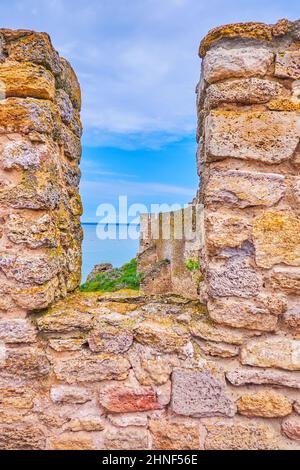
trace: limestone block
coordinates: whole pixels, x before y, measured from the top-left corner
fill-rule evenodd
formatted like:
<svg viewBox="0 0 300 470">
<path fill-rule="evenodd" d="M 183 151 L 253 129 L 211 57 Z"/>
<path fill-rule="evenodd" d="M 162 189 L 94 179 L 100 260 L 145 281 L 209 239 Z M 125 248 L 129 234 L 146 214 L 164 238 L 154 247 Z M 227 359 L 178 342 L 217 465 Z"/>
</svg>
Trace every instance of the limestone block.
<svg viewBox="0 0 300 470">
<path fill-rule="evenodd" d="M 0 80 L 4 89 L 5 97 L 15 97 L 28 98 L 26 97 L 38 98 L 48 100 L 53 100 L 55 95 L 55 80 L 53 75 L 43 67 L 28 63 L 6 63 L 1 65 L 0 66 Z"/>
<path fill-rule="evenodd" d="M 127 351 L 131 346 L 133 342 L 133 335 L 132 331 L 121 328 L 117 325 L 115 326 L 106 326 L 102 329 L 94 329 L 91 333 L 88 339 L 89 347 L 93 352 L 97 352 L 121 354 Z"/>
<path fill-rule="evenodd" d="M 140 427 L 129 427 L 121 429 L 117 428 L 112 429 L 108 429 L 105 433 L 105 448 L 108 450 L 144 450 L 148 448 L 148 435 L 147 430 Z"/>
<path fill-rule="evenodd" d="M 209 253 L 213 254 L 217 251 L 228 247 L 231 248 L 240 248 L 242 244 L 251 238 L 251 225 L 249 220 L 239 214 L 227 213 L 223 211 L 211 212 L 207 209 L 205 212 L 206 247 Z"/>
<path fill-rule="evenodd" d="M 275 76 L 282 78 L 287 78 L 300 79 L 300 52 L 297 50 L 290 50 L 292 51 L 287 51 L 276 53 L 275 70 Z"/>
<path fill-rule="evenodd" d="M 142 427 L 146 427 L 148 423 L 147 412 L 137 412 L 133 413 L 128 413 L 108 414 L 107 416 L 109 420 L 114 426 L 121 427 L 135 426 Z"/>
<path fill-rule="evenodd" d="M 290 417 L 283 421 L 282 426 L 282 431 L 289 439 L 293 440 L 300 441 L 300 421 L 299 417 L 294 416 L 296 417 Z"/>
<path fill-rule="evenodd" d="M 270 284 L 272 288 L 276 291 L 280 290 L 288 294 L 293 294 L 300 295 L 300 269 L 296 268 L 289 267 L 281 267 L 275 266 L 271 273 L 270 280 Z"/>
<path fill-rule="evenodd" d="M 0 268 L 8 278 L 14 279 L 23 284 L 36 284 L 41 285 L 55 277 L 59 271 L 61 266 L 62 260 L 58 257 L 54 251 L 51 257 L 51 253 L 46 254 L 33 257 L 28 254 L 23 256 L 12 255 L 5 252 L 0 253 Z"/>
<path fill-rule="evenodd" d="M 17 244 L 27 245 L 31 248 L 45 247 L 54 248 L 58 246 L 58 236 L 57 229 L 49 214 L 44 215 L 35 220 L 33 217 L 24 217 L 20 214 L 14 213 L 10 215 L 5 229 L 7 238 L 14 243 Z"/>
<path fill-rule="evenodd" d="M 8 343 L 31 343 L 36 341 L 36 331 L 35 327 L 31 324 L 30 320 L 24 319 L 6 319 L 4 320 L 0 320 L 0 339 Z"/>
<path fill-rule="evenodd" d="M 292 334 L 295 335 L 299 335 L 300 333 L 300 312 L 299 307 L 298 305 L 288 309 L 285 313 L 283 317 L 283 320 L 285 324 L 288 328 L 290 328 Z"/>
<path fill-rule="evenodd" d="M 130 364 L 126 358 L 121 356 L 104 354 L 96 354 L 90 355 L 89 353 L 81 353 L 68 358 L 63 358 L 59 359 L 55 362 L 54 371 L 58 379 L 66 382 L 69 384 L 73 384 L 77 382 L 96 382 L 102 380 L 123 380 L 127 378 L 130 367 Z"/>
<path fill-rule="evenodd" d="M 267 331 L 274 331 L 277 324 L 277 317 L 271 313 L 269 309 L 261 303 L 261 304 L 255 301 L 249 301 L 229 299 L 224 299 L 220 300 L 208 301 L 208 309 L 210 317 L 217 323 L 236 328 L 244 328 L 252 330 Z"/>
<path fill-rule="evenodd" d="M 136 388 L 124 385 L 109 385 L 101 388 L 99 397 L 100 403 L 106 410 L 116 413 L 122 413 L 146 411 L 161 409 L 162 407 L 159 403 L 156 394 L 152 388 L 142 388 L 140 387 Z"/>
<path fill-rule="evenodd" d="M 235 407 L 228 394 L 226 389 L 226 385 L 217 377 L 207 370 L 203 371 L 184 369 L 175 369 L 172 375 L 172 400 L 171 405 L 174 412 L 180 415 L 198 417 L 225 416 L 232 417 L 235 413 Z"/>
<path fill-rule="evenodd" d="M 237 402 L 238 412 L 243 415 L 250 417 L 260 417 L 269 418 L 284 417 L 292 413 L 292 405 L 290 401 L 284 396 L 278 392 L 270 391 L 264 391 L 253 394 L 246 394 L 241 396 Z"/>
<path fill-rule="evenodd" d="M 247 260 L 242 257 L 232 257 L 223 265 L 216 265 L 210 267 L 207 273 L 207 277 L 208 291 L 211 297 L 216 298 L 220 297 L 235 296 L 244 298 L 255 297 L 260 293 L 262 286 L 262 281 L 260 276 L 249 264 Z"/>
<path fill-rule="evenodd" d="M 254 423 L 250 422 L 246 424 L 242 423 L 232 424 L 220 422 L 207 426 L 208 433 L 205 442 L 205 450 L 275 450 L 279 448 L 278 441 L 278 437 L 270 426 L 260 423 Z"/>
<path fill-rule="evenodd" d="M 55 99 L 55 103 L 57 107 L 59 113 L 63 122 L 68 125 L 72 122 L 74 115 L 74 111 L 72 103 L 69 96 L 66 92 L 66 91 L 62 89 L 58 89 L 56 92 Z"/>
<path fill-rule="evenodd" d="M 220 203 L 223 205 L 242 208 L 253 206 L 271 206 L 277 203 L 284 195 L 286 191 L 285 177 L 278 174 L 267 173 L 245 172 L 232 170 L 230 171 L 212 171 L 206 187 L 205 202 L 211 206 Z"/>
<path fill-rule="evenodd" d="M 81 92 L 79 83 L 75 73 L 72 67 L 68 61 L 64 58 L 60 58 L 61 73 L 58 79 L 58 83 L 61 88 L 68 94 L 71 101 L 75 109 L 80 110 L 81 106 Z"/>
<path fill-rule="evenodd" d="M 152 437 L 153 446 L 152 448 L 156 450 L 198 450 L 200 445 L 199 440 L 199 426 L 192 422 L 175 422 L 164 420 L 150 420 L 149 427 Z"/>
<path fill-rule="evenodd" d="M 82 349 L 82 348 L 86 343 L 86 339 L 84 338 L 70 338 L 68 339 L 50 339 L 49 342 L 49 347 L 55 351 L 59 352 L 74 351 L 78 351 Z"/>
<path fill-rule="evenodd" d="M 82 387 L 63 385 L 56 385 L 51 387 L 50 394 L 51 399 L 54 403 L 75 404 L 84 404 L 92 399 L 91 392 L 87 389 Z"/>
<path fill-rule="evenodd" d="M 17 386 L 19 387 L 0 387 L 0 405 L 5 409 L 11 409 L 18 410 L 23 409 L 27 410 L 32 409 L 34 404 L 33 402 L 36 394 L 31 388 Z"/>
<path fill-rule="evenodd" d="M 300 340 L 294 340 L 284 337 L 275 337 L 277 336 L 268 338 L 249 341 L 247 344 L 242 347 L 241 354 L 241 364 L 262 367 L 275 367 L 290 370 L 300 370 Z"/>
<path fill-rule="evenodd" d="M 40 168 L 42 161 L 47 158 L 52 149 L 43 143 L 35 143 L 23 138 L 17 137 L 10 137 L 8 140 L 6 137 L 2 137 L 1 142 L 1 166 L 6 170 L 14 168 L 20 168 L 26 170 L 31 169 Z"/>
<path fill-rule="evenodd" d="M 44 352 L 36 348 L 28 348 L 10 349 L 6 351 L 6 357 L 4 361 L 0 363 L 0 379 L 7 380 L 16 383 L 23 381 L 30 380 L 47 376 L 50 370 L 49 362 Z"/>
<path fill-rule="evenodd" d="M 225 327 L 221 327 L 212 323 L 209 319 L 205 318 L 203 319 L 199 319 L 190 323 L 190 331 L 193 336 L 201 338 L 205 340 L 216 342 L 222 342 L 237 345 L 241 345 L 244 341 L 244 337 L 243 333 Z"/>
<path fill-rule="evenodd" d="M 207 354 L 213 357 L 226 358 L 231 358 L 235 357 L 239 355 L 239 347 L 230 344 L 209 342 L 205 341 L 200 343 L 200 348 L 203 353 L 207 355 Z"/>
<path fill-rule="evenodd" d="M 167 353 L 174 352 L 179 352 L 187 343 L 189 339 L 188 335 L 182 330 L 181 332 L 172 321 L 166 318 L 160 319 L 155 320 L 146 320 L 142 322 L 136 327 L 135 338 L 139 343 L 152 346 L 160 351 Z"/>
<path fill-rule="evenodd" d="M 47 333 L 52 332 L 60 332 L 60 333 L 76 331 L 88 331 L 92 328 L 93 324 L 93 317 L 90 313 L 81 311 L 74 308 L 70 309 L 66 308 L 61 308 L 58 306 L 56 306 L 51 309 L 44 315 L 37 320 L 37 326 L 39 330 Z"/>
<path fill-rule="evenodd" d="M 30 62 L 44 66 L 52 71 L 52 73 L 56 75 L 61 72 L 61 66 L 57 52 L 54 49 L 48 34 L 32 32 L 31 33 L 8 43 L 8 51 L 9 59 L 12 60 L 22 62 Z"/>
<path fill-rule="evenodd" d="M 270 210 L 264 212 L 253 221 L 253 240 L 256 252 L 256 264 L 261 267 L 270 269 L 273 265 L 283 263 L 292 266 L 300 266 L 300 240 L 299 236 L 300 226 L 300 220 L 292 211 L 280 211 Z"/>
<path fill-rule="evenodd" d="M 80 138 L 73 133 L 69 128 L 69 127 L 62 124 L 59 128 L 58 133 L 59 141 L 63 146 L 65 154 L 69 159 L 79 162 L 81 158 L 82 151 Z"/>
<path fill-rule="evenodd" d="M 26 99 L 22 98 L 8 98 L 1 102 L 0 111 L 0 133 L 18 133 L 27 134 L 33 131 L 46 134 L 51 134 L 53 127 L 53 106 L 49 101 L 30 98 Z"/>
<path fill-rule="evenodd" d="M 206 151 L 207 157 L 210 161 L 222 159 L 226 157 L 236 158 L 244 160 L 247 159 L 264 162 L 270 164 L 276 164 L 287 160 L 293 156 L 299 141 L 300 131 L 300 127 L 299 118 L 295 112 L 257 111 L 246 111 L 242 112 L 217 110 L 219 111 L 212 111 L 206 120 Z"/>
<path fill-rule="evenodd" d="M 61 189 L 57 181 L 52 178 L 46 173 L 43 178 L 39 179 L 40 175 L 24 174 L 21 182 L 16 186 L 8 190 L 0 192 L 0 201 L 1 203 L 16 209 L 22 209 L 45 210 L 54 209 L 57 207 L 61 194 Z"/>
<path fill-rule="evenodd" d="M 77 418 L 73 419 L 67 424 L 66 429 L 66 430 L 74 432 L 78 432 L 82 431 L 91 432 L 101 431 L 105 429 L 105 425 L 104 421 L 100 418 L 96 416 L 89 416 L 91 417 L 81 418 Z"/>
<path fill-rule="evenodd" d="M 212 84 L 207 88 L 206 93 L 205 106 L 208 108 L 213 108 L 217 107 L 223 103 L 231 103 L 235 104 L 237 103 L 247 105 L 265 103 L 274 98 L 287 95 L 287 92 L 284 91 L 284 87 L 279 83 L 270 80 L 253 77 L 254 78 L 250 78 L 235 80 L 228 80 Z"/>
<path fill-rule="evenodd" d="M 259 76 L 265 76 L 274 59 L 274 55 L 271 51 L 264 47 L 246 46 L 242 47 L 235 47 L 227 49 L 223 47 L 216 47 L 208 51 L 203 61 L 203 74 L 204 78 L 209 84 L 220 80 L 231 78 Z"/>
<path fill-rule="evenodd" d="M 284 30 L 283 35 L 287 32 L 286 20 L 280 20 L 274 25 L 268 25 L 261 22 L 247 22 L 222 25 L 211 29 L 201 42 L 199 52 L 200 57 L 204 57 L 208 49 L 213 46 L 215 42 L 228 39 L 254 39 L 262 41 L 272 41 L 272 36 L 277 29 L 280 31 L 280 35 L 282 35 L 282 29 Z M 283 21 L 284 27 L 282 24 Z"/>
<path fill-rule="evenodd" d="M 50 448 L 52 450 L 58 450 L 62 451 L 71 450 L 75 451 L 90 450 L 96 450 L 96 448 L 92 438 L 88 436 L 84 435 L 80 435 L 68 434 L 67 433 L 51 439 Z"/>
<path fill-rule="evenodd" d="M 59 287 L 59 280 L 57 276 L 45 283 L 43 285 L 17 288 L 14 285 L 12 296 L 16 304 L 23 309 L 36 310 L 44 309 L 51 305 L 57 295 L 58 291 L 61 291 L 61 287 Z"/>
<path fill-rule="evenodd" d="M 36 424 L 22 423 L 18 423 L 18 426 L 12 425 L 2 425 L 0 428 L 0 449 L 5 450 L 41 450 L 45 449 L 46 439 L 44 434 L 41 428 Z"/>
<path fill-rule="evenodd" d="M 270 369 L 249 368 L 245 368 L 241 367 L 241 368 L 226 373 L 226 377 L 232 385 L 239 386 L 251 384 L 258 385 L 271 385 L 287 387 L 296 389 L 300 389 L 300 374 L 296 372 L 288 372 L 280 370 Z"/>
</svg>

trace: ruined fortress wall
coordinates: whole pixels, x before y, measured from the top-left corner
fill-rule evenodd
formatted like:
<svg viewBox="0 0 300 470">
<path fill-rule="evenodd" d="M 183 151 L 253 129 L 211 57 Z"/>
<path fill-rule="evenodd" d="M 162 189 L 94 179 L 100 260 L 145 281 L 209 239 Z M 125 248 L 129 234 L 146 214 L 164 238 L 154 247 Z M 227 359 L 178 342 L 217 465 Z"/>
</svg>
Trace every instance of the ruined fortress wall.
<svg viewBox="0 0 300 470">
<path fill-rule="evenodd" d="M 0 227 L 0 314 L 2 318 L 25 316 L 27 311 L 43 308 L 79 286 L 81 274 L 81 242 L 82 236 L 80 224 L 81 204 L 78 189 L 80 177 L 79 163 L 81 155 L 80 89 L 76 76 L 69 63 L 55 51 L 47 34 L 22 30 L 14 31 L 2 29 L 0 33 Z"/>
<path fill-rule="evenodd" d="M 300 367 L 300 344 L 297 339 L 300 332 L 299 288 L 300 278 L 300 145 L 300 40 L 298 23 L 290 24 L 284 20 L 272 27 L 265 25 L 246 25 L 241 30 L 235 25 L 211 32 L 201 44 L 200 53 L 203 57 L 201 81 L 198 86 L 199 146 L 199 166 L 201 177 L 201 200 L 205 209 L 205 243 L 202 262 L 206 272 L 206 281 L 202 291 L 202 299 L 207 301 L 209 315 L 217 324 L 259 332 L 265 336 L 250 343 L 244 348 L 241 358 L 242 364 L 263 367 L 278 367 L 294 371 Z"/>
<path fill-rule="evenodd" d="M 147 294 L 164 293 L 172 293 L 184 296 L 193 299 L 197 299 L 199 295 L 198 290 L 201 274 L 199 271 L 199 261 L 201 242 L 201 238 L 199 235 L 202 230 L 202 208 L 194 204 L 190 204 L 187 208 L 178 210 L 173 212 L 167 212 L 156 214 L 142 214 L 140 218 L 141 227 L 140 244 L 140 251 L 138 257 L 138 268 L 142 275 L 141 290 Z"/>
<path fill-rule="evenodd" d="M 3 31 L 3 60 L 15 59 L 8 73 L 27 63 L 18 60 L 27 56 L 33 65 L 42 63 L 40 77 L 53 71 L 57 88 L 64 88 L 54 100 L 44 90 L 42 98 L 10 97 L 0 103 L 0 116 L 4 142 L 1 159 L 3 232 L 2 238 L 1 273 L 9 293 L 2 292 L 0 301 L 9 303 L 1 309 L 0 332 L 0 449 L 102 449 L 247 450 L 300 449 L 300 337 L 299 320 L 300 270 L 299 207 L 299 58 L 300 24 L 281 21 L 274 26 L 255 24 L 228 25 L 211 31 L 201 44 L 203 75 L 198 86 L 199 146 L 198 156 L 201 190 L 198 202 L 204 204 L 204 238 L 199 259 L 203 277 L 199 278 L 200 300 L 173 295 L 148 295 L 144 292 L 90 293 L 72 293 L 49 308 L 23 317 L 27 310 L 36 310 L 78 284 L 79 271 L 69 265 L 68 250 L 75 246 L 80 254 L 80 231 L 76 232 L 80 210 L 76 189 L 78 180 L 79 138 L 74 135 L 79 109 L 79 88 L 71 70 L 54 52 L 46 35 Z M 150 268 L 166 256 L 177 257 L 165 241 L 142 261 Z M 25 75 L 10 83 L 15 96 Z M 31 222 L 42 216 L 47 216 L 45 225 Z M 67 95 L 76 109 L 66 108 Z M 56 246 L 44 246 L 47 240 L 52 241 Z M 185 238 L 179 250 L 185 250 Z"/>
</svg>

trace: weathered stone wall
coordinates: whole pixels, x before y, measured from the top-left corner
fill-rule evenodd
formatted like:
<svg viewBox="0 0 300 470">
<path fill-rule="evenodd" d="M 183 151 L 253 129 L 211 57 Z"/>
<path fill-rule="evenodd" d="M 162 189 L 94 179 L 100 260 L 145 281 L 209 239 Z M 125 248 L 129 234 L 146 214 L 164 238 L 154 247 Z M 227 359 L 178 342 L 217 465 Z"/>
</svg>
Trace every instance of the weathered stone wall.
<svg viewBox="0 0 300 470">
<path fill-rule="evenodd" d="M 78 287 L 81 275 L 81 242 L 82 236 L 80 224 L 81 204 L 78 189 L 80 174 L 78 165 L 81 157 L 80 137 L 82 132 L 80 118 L 81 96 L 78 81 L 69 63 L 55 51 L 47 34 L 21 30 L 15 31 L 1 29 L 0 34 L 0 88 L 1 92 L 0 111 L 0 311 L 1 318 L 25 316 L 27 311 L 46 307 L 55 300 Z"/>
<path fill-rule="evenodd" d="M 204 204 L 204 243 L 201 250 L 200 265 L 204 276 L 200 283 L 200 299 L 189 299 L 176 295 L 147 295 L 137 292 L 120 292 L 113 294 L 73 293 L 50 308 L 38 311 L 23 319 L 24 311 L 37 309 L 37 298 L 29 288 L 26 306 L 5 306 L 0 325 L 0 449 L 235 449 L 239 450 L 276 449 L 300 449 L 300 348 L 299 313 L 300 255 L 298 187 L 299 171 L 299 100 L 298 93 L 300 24 L 282 21 L 274 26 L 255 24 L 231 25 L 214 30 L 202 41 L 203 73 L 198 89 L 199 139 L 198 155 L 201 190 L 198 202 Z M 22 244 L 9 242 L 6 222 L 4 226 L 5 254 L 2 263 L 6 282 L 13 280 L 13 295 L 2 295 L 1 299 L 20 301 L 15 289 L 24 279 L 24 272 L 16 263 L 9 272 L 10 249 L 22 260 L 26 253 L 53 254 L 45 264 L 37 265 L 25 261 L 27 281 L 50 282 L 44 278 L 53 260 L 61 259 L 54 248 L 27 246 L 34 238 L 31 222 L 22 233 Z M 32 115 L 31 126 L 36 126 L 41 105 L 54 106 L 49 99 L 26 98 L 25 112 L 19 102 L 21 98 L 8 98 L 0 108 L 0 113 L 13 100 L 13 106 L 2 121 L 6 130 L 13 114 L 12 126 L 31 108 L 32 101 L 39 106 Z M 18 188 L 18 203 L 36 201 L 21 184 L 4 190 L 3 214 L 26 214 L 30 220 L 42 209 L 14 207 L 14 187 Z M 27 53 L 51 67 L 56 63 L 48 49 L 48 37 L 43 36 L 44 44 L 31 50 L 25 36 L 13 55 L 15 59 Z M 54 159 L 62 176 L 62 162 L 72 164 L 63 155 L 63 129 L 59 114 L 54 112 L 52 137 L 45 132 L 47 145 L 60 146 L 60 159 Z M 65 194 L 64 204 L 70 202 L 63 176 L 50 181 L 59 186 L 58 196 Z M 36 175 L 38 169 L 16 167 L 7 175 Z M 65 86 L 72 99 L 74 88 L 63 72 L 56 84 Z M 6 54 L 19 33 L 6 32 Z M 171 263 L 177 252 L 163 245 L 162 259 L 168 253 Z M 29 151 L 16 152 L 17 161 L 31 160 Z M 42 174 L 31 187 L 32 195 L 43 182 Z M 44 169 L 55 153 L 50 152 L 42 159 Z M 63 226 L 58 233 L 69 235 L 68 222 Z M 28 140 L 33 131 L 23 132 L 16 132 Z M 57 209 L 44 210 L 49 218 L 57 213 Z M 155 246 L 153 263 L 159 263 Z M 48 304 L 41 293 L 41 307 Z M 61 240 L 59 253 L 65 252 L 64 244 Z M 77 214 L 69 223 L 78 223 Z M 43 145 L 38 139 L 32 145 Z M 183 239 L 180 250 L 185 251 Z"/>
<path fill-rule="evenodd" d="M 189 298 L 197 299 L 199 295 L 198 291 L 201 275 L 199 264 L 201 241 L 199 234 L 202 229 L 202 208 L 192 203 L 187 208 L 175 211 L 156 214 L 142 214 L 140 218 L 141 229 L 140 244 L 140 251 L 138 257 L 138 269 L 142 275 L 141 290 L 148 294 L 174 293 Z"/>
</svg>

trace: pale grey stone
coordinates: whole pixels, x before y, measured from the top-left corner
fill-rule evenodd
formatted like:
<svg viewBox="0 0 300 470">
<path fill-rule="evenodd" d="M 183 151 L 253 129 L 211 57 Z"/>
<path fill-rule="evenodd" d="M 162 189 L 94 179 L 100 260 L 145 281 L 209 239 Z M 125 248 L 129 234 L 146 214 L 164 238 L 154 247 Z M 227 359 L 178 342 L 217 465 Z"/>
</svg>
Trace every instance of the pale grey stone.
<svg viewBox="0 0 300 470">
<path fill-rule="evenodd" d="M 207 275 L 208 291 L 211 296 L 215 298 L 221 297 L 234 296 L 246 298 L 258 295 L 262 287 L 262 281 L 260 277 L 253 268 L 248 266 L 246 260 L 241 257 L 233 257 L 226 262 L 223 266 L 218 266 L 212 267 L 208 270 Z"/>
<path fill-rule="evenodd" d="M 209 83 L 211 83 L 228 78 L 259 76 L 264 76 L 274 59 L 274 54 L 266 48 L 254 46 L 248 46 L 246 47 L 239 47 L 231 48 L 215 47 L 208 51 L 203 61 L 203 71 L 204 79 Z"/>
<path fill-rule="evenodd" d="M 236 409 L 226 390 L 226 385 L 220 379 L 216 377 L 209 371 L 203 371 L 176 369 L 172 375 L 172 410 L 179 415 L 199 417 L 226 416 L 230 417 L 234 416 Z"/>
<path fill-rule="evenodd" d="M 268 385 L 281 386 L 291 388 L 300 389 L 300 373 L 294 372 L 288 372 L 280 370 L 272 369 L 246 368 L 240 368 L 233 371 L 227 372 L 226 375 L 227 380 L 233 385 L 237 386 L 250 385 L 252 384 L 257 385 Z"/>
<path fill-rule="evenodd" d="M 280 163 L 292 157 L 298 144 L 300 135 L 300 123 L 298 115 L 294 112 L 263 111 L 252 111 L 242 112 L 217 110 L 219 111 L 212 111 L 206 120 L 206 152 L 208 160 L 219 160 L 227 157 L 260 161 L 271 164 Z"/>
<path fill-rule="evenodd" d="M 279 83 L 270 80 L 253 77 L 253 78 L 234 80 L 228 80 L 210 85 L 206 91 L 206 95 L 205 106 L 208 108 L 216 107 L 223 103 L 238 103 L 246 105 L 265 103 L 271 99 L 276 97 L 279 95 L 284 94 L 284 87 Z"/>
</svg>

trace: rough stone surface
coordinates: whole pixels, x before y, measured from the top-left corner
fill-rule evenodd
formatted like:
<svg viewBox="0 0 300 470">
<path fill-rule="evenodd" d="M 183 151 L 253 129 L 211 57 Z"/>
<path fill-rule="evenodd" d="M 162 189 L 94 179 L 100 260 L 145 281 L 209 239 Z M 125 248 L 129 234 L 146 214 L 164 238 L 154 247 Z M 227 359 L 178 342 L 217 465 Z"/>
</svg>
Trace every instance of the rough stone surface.
<svg viewBox="0 0 300 470">
<path fill-rule="evenodd" d="M 5 450 L 41 450 L 45 449 L 46 440 L 44 434 L 40 428 L 35 425 L 29 424 L 24 423 L 16 428 L 15 426 L 8 426 L 2 425 L 0 428 L 1 429 L 0 436 L 0 449 Z"/>
<path fill-rule="evenodd" d="M 178 369 L 173 372 L 172 379 L 172 408 L 175 413 L 180 415 L 197 417 L 220 416 L 233 416 L 235 412 L 235 407 L 226 391 L 225 386 L 220 380 L 208 371 L 182 370 Z"/>
<path fill-rule="evenodd" d="M 50 395 L 51 399 L 54 403 L 58 403 L 79 404 L 85 403 L 92 399 L 89 390 L 81 387 L 62 385 L 58 385 L 52 387 L 50 391 Z"/>
<path fill-rule="evenodd" d="M 255 416 L 259 417 L 270 418 L 283 417 L 289 415 L 292 411 L 292 405 L 290 401 L 285 397 L 277 392 L 271 391 L 265 391 L 263 392 L 259 392 L 255 394 L 247 394 L 242 396 L 237 402 L 237 408 L 239 413 L 246 416 L 251 417 Z"/>
<path fill-rule="evenodd" d="M 265 424 L 257 423 L 241 424 L 235 424 L 217 423 L 210 426 L 207 426 L 208 434 L 205 441 L 205 449 L 208 450 L 278 450 L 278 440 L 272 428 Z"/>
<path fill-rule="evenodd" d="M 275 337 L 273 338 L 258 340 L 253 340 L 247 343 L 241 350 L 241 363 L 249 365 L 263 367 L 276 367 L 288 370 L 300 370 L 300 340 L 294 340 L 282 337 Z"/>
<path fill-rule="evenodd" d="M 55 81 L 53 75 L 43 67 L 27 63 L 11 63 L 9 64 L 4 64 L 0 65 L 0 80 L 4 85 L 6 98 L 11 97 L 20 97 L 25 98 L 29 97 L 50 100 L 54 100 L 55 90 Z"/>
<path fill-rule="evenodd" d="M 137 389 L 130 387 L 120 385 L 110 386 L 104 387 L 104 389 L 100 391 L 100 402 L 102 406 L 110 412 L 119 413 L 135 412 L 159 409 L 161 408 L 160 404 L 158 403 L 156 393 L 151 388 Z"/>
<path fill-rule="evenodd" d="M 200 319 L 191 323 L 190 330 L 192 335 L 209 341 L 229 343 L 235 345 L 239 345 L 243 344 L 244 338 L 243 333 L 231 329 L 218 326 L 213 324 L 206 318 Z"/>
<path fill-rule="evenodd" d="M 209 270 L 207 274 L 207 278 L 209 293 L 213 298 L 235 296 L 245 298 L 250 297 L 254 297 L 258 295 L 262 286 L 262 282 L 259 276 L 256 272 L 245 259 L 237 257 L 233 257 L 226 262 L 223 266 L 217 266 Z"/>
<path fill-rule="evenodd" d="M 282 78 L 292 78 L 297 80 L 300 79 L 300 51 L 283 51 L 285 52 L 280 52 L 276 55 L 275 68 L 275 76 Z"/>
<path fill-rule="evenodd" d="M 240 80 L 229 80 L 213 84 L 208 87 L 206 91 L 206 99 L 205 103 L 208 108 L 214 108 L 223 103 L 238 103 L 247 105 L 254 104 L 265 103 L 281 94 L 284 94 L 284 90 L 282 85 L 274 81 L 258 78 L 248 78 Z"/>
<path fill-rule="evenodd" d="M 257 385 L 271 385 L 287 387 L 291 388 L 300 389 L 300 374 L 293 373 L 280 370 L 272 369 L 259 369 L 251 367 L 252 368 L 240 368 L 230 372 L 226 372 L 226 377 L 229 382 L 235 386 L 239 386 L 252 384 Z"/>
<path fill-rule="evenodd" d="M 0 320 L 0 340 L 4 340 L 7 343 L 31 343 L 36 341 L 36 330 L 30 322 L 29 320 L 23 319 L 9 319 L 7 320 Z"/>
<path fill-rule="evenodd" d="M 265 268 L 269 268 L 276 264 L 283 263 L 293 266 L 300 266 L 300 245 L 299 234 L 300 220 L 295 214 L 290 211 L 266 211 L 254 221 L 253 228 L 253 233 L 254 243 L 256 250 L 256 262 L 258 266 Z"/>
<path fill-rule="evenodd" d="M 282 431 L 288 438 L 293 440 L 300 441 L 300 421 L 299 417 L 290 417 L 285 420 L 282 424 Z"/>
<path fill-rule="evenodd" d="M 205 202 L 209 205 L 214 205 L 218 203 L 235 207 L 243 208 L 253 206 L 271 206 L 277 203 L 284 195 L 286 191 L 286 187 L 284 183 L 285 179 L 283 176 L 276 174 L 261 173 L 234 171 L 220 172 L 212 173 L 208 184 L 206 188 L 206 197 Z"/>
<path fill-rule="evenodd" d="M 163 421 L 157 420 L 151 420 L 149 426 L 153 442 L 153 449 L 160 450 L 199 450 L 199 425 L 192 423 Z"/>
<path fill-rule="evenodd" d="M 274 58 L 273 53 L 266 48 L 252 47 L 239 47 L 228 49 L 221 47 L 214 48 L 208 51 L 203 61 L 203 76 L 206 81 L 210 83 L 230 78 L 260 76 L 264 76 L 267 72 Z"/>
<path fill-rule="evenodd" d="M 228 157 L 239 159 L 248 159 L 273 164 L 285 161 L 292 157 L 296 149 L 299 139 L 300 132 L 297 114 L 292 112 L 275 112 L 270 111 L 266 112 L 254 111 L 245 112 L 225 111 L 217 110 L 219 111 L 212 111 L 207 119 L 206 126 L 207 130 L 206 139 L 206 149 L 207 157 L 211 160 L 219 160 Z"/>
<path fill-rule="evenodd" d="M 148 435 L 146 430 L 141 428 L 135 427 L 128 427 L 125 429 L 115 429 L 107 431 L 105 437 L 105 448 L 109 450 L 144 450 L 148 448 Z"/>
<path fill-rule="evenodd" d="M 235 328 L 244 328 L 252 330 L 269 331 L 275 331 L 278 319 L 275 315 L 271 313 L 267 306 L 254 301 L 253 302 L 241 300 L 238 301 L 225 299 L 221 300 L 210 301 L 208 304 L 208 309 L 210 316 L 215 322 Z"/>
<path fill-rule="evenodd" d="M 96 355 L 81 354 L 74 357 L 57 361 L 54 367 L 55 374 L 59 380 L 65 381 L 70 384 L 78 382 L 93 382 L 101 380 L 124 380 L 127 376 L 130 365 L 127 359 L 121 356 L 94 354 Z"/>
</svg>

